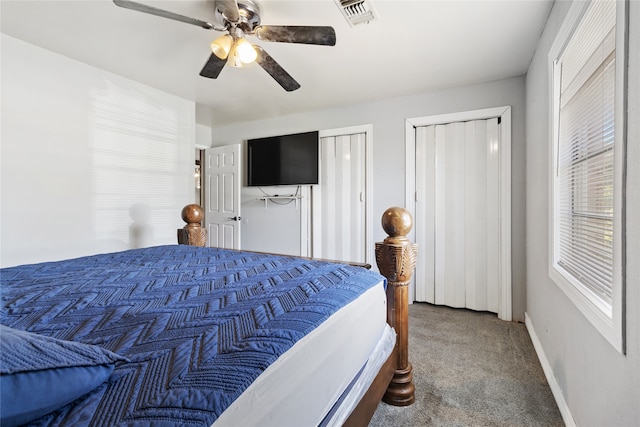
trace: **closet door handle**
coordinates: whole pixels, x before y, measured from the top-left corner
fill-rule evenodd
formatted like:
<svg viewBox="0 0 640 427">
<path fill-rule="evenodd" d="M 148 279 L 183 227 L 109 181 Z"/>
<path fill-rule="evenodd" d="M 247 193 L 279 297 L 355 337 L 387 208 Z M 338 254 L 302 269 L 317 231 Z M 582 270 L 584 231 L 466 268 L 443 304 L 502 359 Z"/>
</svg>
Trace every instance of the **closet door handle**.
<svg viewBox="0 0 640 427">
<path fill-rule="evenodd" d="M 234 217 L 230 217 L 227 219 L 235 221 L 240 221 L 241 219 L 241 217 L 240 216 L 236 216 Z"/>
</svg>

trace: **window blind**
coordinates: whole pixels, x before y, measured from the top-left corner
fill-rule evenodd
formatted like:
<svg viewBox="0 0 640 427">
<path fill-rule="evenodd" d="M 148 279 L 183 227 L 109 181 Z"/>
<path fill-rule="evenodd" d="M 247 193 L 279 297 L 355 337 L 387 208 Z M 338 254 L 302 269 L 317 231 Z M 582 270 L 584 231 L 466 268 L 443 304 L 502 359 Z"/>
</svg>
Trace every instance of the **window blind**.
<svg viewBox="0 0 640 427">
<path fill-rule="evenodd" d="M 555 202 L 556 244 L 555 263 L 609 307 L 612 303 L 613 272 L 614 140 L 615 46 L 615 1 L 593 1 L 556 64 L 556 69 L 560 74 L 560 93 Z"/>
</svg>

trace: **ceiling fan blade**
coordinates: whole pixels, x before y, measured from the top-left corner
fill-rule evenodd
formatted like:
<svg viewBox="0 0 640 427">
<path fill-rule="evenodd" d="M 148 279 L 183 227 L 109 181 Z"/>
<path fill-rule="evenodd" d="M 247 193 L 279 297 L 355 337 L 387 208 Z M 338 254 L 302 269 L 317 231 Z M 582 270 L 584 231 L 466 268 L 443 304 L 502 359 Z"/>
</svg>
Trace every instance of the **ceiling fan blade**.
<svg viewBox="0 0 640 427">
<path fill-rule="evenodd" d="M 288 92 L 296 90 L 300 88 L 300 84 L 290 75 L 268 54 L 259 46 L 253 45 L 258 55 L 256 61 L 256 62 Z"/>
<path fill-rule="evenodd" d="M 140 3 L 128 0 L 112 0 L 116 5 L 125 8 L 162 17 L 198 26 L 207 29 L 214 29 L 214 26 L 208 22 L 182 15 Z"/>
<path fill-rule="evenodd" d="M 237 0 L 216 0 L 215 5 L 218 11 L 220 11 L 229 21 L 234 22 L 238 22 L 240 18 L 239 13 L 238 5 L 237 4 Z"/>
<path fill-rule="evenodd" d="M 254 33 L 258 38 L 265 41 L 280 42 L 310 44 L 323 45 L 330 46 L 334 46 L 336 42 L 336 35 L 333 27 L 327 26 L 259 26 L 255 28 Z"/>
<path fill-rule="evenodd" d="M 226 57 L 225 59 L 221 59 L 212 53 L 200 73 L 200 77 L 201 76 L 214 79 L 218 77 L 221 71 L 227 62 Z"/>
</svg>

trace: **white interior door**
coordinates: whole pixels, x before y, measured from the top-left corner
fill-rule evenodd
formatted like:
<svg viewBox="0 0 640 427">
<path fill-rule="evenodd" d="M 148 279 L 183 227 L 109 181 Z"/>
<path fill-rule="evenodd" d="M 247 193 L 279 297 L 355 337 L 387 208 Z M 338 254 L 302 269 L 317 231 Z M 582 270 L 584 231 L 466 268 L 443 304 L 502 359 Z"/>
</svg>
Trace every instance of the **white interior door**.
<svg viewBox="0 0 640 427">
<path fill-rule="evenodd" d="M 204 153 L 205 201 L 205 222 L 208 232 L 209 246 L 233 249 L 240 249 L 241 207 L 240 201 L 241 187 L 241 144 L 218 147 L 207 148 Z"/>
<path fill-rule="evenodd" d="M 368 243 L 366 225 L 366 132 L 327 136 L 320 136 L 320 185 L 314 188 L 312 241 L 313 257 L 355 262 L 366 262 Z"/>
<path fill-rule="evenodd" d="M 415 127 L 415 144 L 416 180 L 415 231 L 420 250 L 416 271 L 416 300 L 455 307 L 464 307 L 476 310 L 499 312 L 501 300 L 501 234 L 500 229 L 501 211 L 500 185 L 501 181 L 500 149 L 501 145 L 498 118 L 486 119 Z"/>
</svg>

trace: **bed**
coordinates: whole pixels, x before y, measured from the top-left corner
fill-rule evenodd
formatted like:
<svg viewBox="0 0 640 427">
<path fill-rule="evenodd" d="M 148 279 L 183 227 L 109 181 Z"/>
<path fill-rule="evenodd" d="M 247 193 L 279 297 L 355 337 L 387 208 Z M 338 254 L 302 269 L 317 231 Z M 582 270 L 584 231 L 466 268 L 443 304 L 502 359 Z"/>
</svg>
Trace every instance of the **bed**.
<svg viewBox="0 0 640 427">
<path fill-rule="evenodd" d="M 366 425 L 395 370 L 396 332 L 387 324 L 386 279 L 377 273 L 357 266 L 295 257 L 182 245 L 168 245 L 2 269 L 1 356 L 2 425 L 75 426 L 81 425 L 110 426 L 182 425 L 203 426 L 297 426 Z"/>
</svg>

